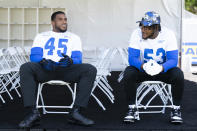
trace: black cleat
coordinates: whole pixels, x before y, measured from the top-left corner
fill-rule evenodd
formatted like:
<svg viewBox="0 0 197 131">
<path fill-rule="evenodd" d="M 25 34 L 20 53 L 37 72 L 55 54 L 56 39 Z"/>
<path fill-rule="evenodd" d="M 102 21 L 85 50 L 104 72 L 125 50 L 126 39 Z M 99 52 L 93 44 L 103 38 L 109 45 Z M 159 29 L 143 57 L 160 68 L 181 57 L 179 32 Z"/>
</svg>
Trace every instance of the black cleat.
<svg viewBox="0 0 197 131">
<path fill-rule="evenodd" d="M 39 122 L 41 117 L 39 111 L 37 109 L 33 109 L 31 113 L 26 116 L 24 120 L 19 123 L 19 128 L 31 128 L 33 126 L 38 125 L 38 121 Z"/>
<path fill-rule="evenodd" d="M 70 113 L 67 122 L 68 120 L 68 123 L 80 125 L 86 126 L 90 126 L 95 124 L 94 121 L 87 118 L 81 114 L 80 113 L 80 108 L 73 108 Z"/>
<path fill-rule="evenodd" d="M 175 124 L 179 124 L 183 123 L 183 118 L 182 120 L 181 114 L 180 107 L 176 108 L 174 108 L 171 112 L 171 123 Z"/>
<path fill-rule="evenodd" d="M 126 113 L 126 117 L 125 115 L 123 122 L 124 120 L 124 123 L 134 123 L 135 121 L 135 108 L 134 107 L 136 106 L 132 105 L 129 105 L 127 115 Z"/>
</svg>

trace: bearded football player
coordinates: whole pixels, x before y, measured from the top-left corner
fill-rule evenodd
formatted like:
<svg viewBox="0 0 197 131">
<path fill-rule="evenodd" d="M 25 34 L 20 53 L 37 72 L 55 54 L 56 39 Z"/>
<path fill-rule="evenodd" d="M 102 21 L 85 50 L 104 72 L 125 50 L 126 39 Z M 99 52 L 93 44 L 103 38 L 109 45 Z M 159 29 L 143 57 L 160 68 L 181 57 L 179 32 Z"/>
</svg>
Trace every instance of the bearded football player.
<svg viewBox="0 0 197 131">
<path fill-rule="evenodd" d="M 39 34 L 35 37 L 31 51 L 30 58 L 30 62 L 23 64 L 20 68 L 20 80 L 25 110 L 25 118 L 20 122 L 19 127 L 22 128 L 27 128 L 31 127 L 37 123 L 41 119 L 40 114 L 35 105 L 36 103 L 36 92 L 39 84 L 51 80 L 60 80 L 68 82 L 72 82 L 77 83 L 77 90 L 76 97 L 73 108 L 71 110 L 68 117 L 68 122 L 70 123 L 88 126 L 93 125 L 94 121 L 88 118 L 81 114 L 81 109 L 86 108 L 88 103 L 92 88 L 95 80 L 96 74 L 96 68 L 89 64 L 82 64 L 82 46 L 81 41 L 79 36 L 68 31 L 67 30 L 67 18 L 64 12 L 58 11 L 53 13 L 51 17 L 52 31 L 44 32 Z"/>
<path fill-rule="evenodd" d="M 181 123 L 183 122 L 181 114 L 181 104 L 184 86 L 184 77 L 183 73 L 180 68 L 177 67 L 178 59 L 178 52 L 177 41 L 174 33 L 169 29 L 161 25 L 161 20 L 159 14 L 155 12 L 151 11 L 152 12 L 146 12 L 144 17 L 139 22 L 139 28 L 134 30 L 130 38 L 128 50 L 128 56 L 129 66 L 125 69 L 123 78 L 122 82 L 125 89 L 127 98 L 128 106 L 128 112 L 124 118 L 124 122 L 130 123 L 135 122 L 135 115 L 136 109 L 135 104 L 136 96 L 137 84 L 146 81 L 161 81 L 166 83 L 171 84 L 172 95 L 174 104 L 175 105 L 171 112 L 170 119 L 171 123 Z"/>
</svg>

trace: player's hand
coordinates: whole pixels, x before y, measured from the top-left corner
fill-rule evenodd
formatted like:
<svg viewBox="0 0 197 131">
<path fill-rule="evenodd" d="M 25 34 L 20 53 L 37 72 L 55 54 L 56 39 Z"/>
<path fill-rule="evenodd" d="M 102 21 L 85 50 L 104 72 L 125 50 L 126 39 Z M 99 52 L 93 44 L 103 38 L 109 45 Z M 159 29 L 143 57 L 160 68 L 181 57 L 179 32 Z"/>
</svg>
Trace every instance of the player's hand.
<svg viewBox="0 0 197 131">
<path fill-rule="evenodd" d="M 39 62 L 44 69 L 48 71 L 55 71 L 57 67 L 57 63 L 49 59 L 46 59 L 44 58 Z"/>
<path fill-rule="evenodd" d="M 162 72 L 163 68 L 162 66 L 157 63 L 157 62 L 153 60 L 149 60 L 148 62 L 143 65 L 143 69 L 144 69 L 146 73 L 152 76 L 156 75 Z"/>
<path fill-rule="evenodd" d="M 146 73 L 148 69 L 149 70 L 150 70 L 153 64 L 153 60 L 151 58 L 148 62 L 143 64 L 143 69 Z"/>
<path fill-rule="evenodd" d="M 65 67 L 69 66 L 73 64 L 73 60 L 68 56 L 62 53 L 63 59 L 62 57 L 59 61 L 59 65 L 63 67 Z"/>
</svg>

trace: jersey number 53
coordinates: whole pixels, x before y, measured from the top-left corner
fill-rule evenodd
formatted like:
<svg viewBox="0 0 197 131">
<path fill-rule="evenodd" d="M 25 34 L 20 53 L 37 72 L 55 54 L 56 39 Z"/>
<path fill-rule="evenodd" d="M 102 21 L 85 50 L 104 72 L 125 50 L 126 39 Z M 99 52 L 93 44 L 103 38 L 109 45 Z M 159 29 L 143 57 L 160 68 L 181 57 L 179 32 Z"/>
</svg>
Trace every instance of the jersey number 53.
<svg viewBox="0 0 197 131">
<path fill-rule="evenodd" d="M 158 48 L 156 52 L 156 54 L 154 54 L 153 49 L 144 49 L 144 60 L 145 64 L 148 60 L 152 59 L 157 61 L 159 63 L 157 64 L 162 64 L 165 60 L 166 56 L 165 58 L 165 50 L 162 48 Z"/>
</svg>

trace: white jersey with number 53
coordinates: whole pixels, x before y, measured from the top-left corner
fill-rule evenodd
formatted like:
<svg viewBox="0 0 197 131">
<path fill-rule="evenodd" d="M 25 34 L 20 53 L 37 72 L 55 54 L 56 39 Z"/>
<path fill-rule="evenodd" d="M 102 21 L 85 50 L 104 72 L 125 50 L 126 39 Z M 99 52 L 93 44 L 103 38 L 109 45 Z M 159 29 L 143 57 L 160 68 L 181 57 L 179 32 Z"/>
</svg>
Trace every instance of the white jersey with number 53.
<svg viewBox="0 0 197 131">
<path fill-rule="evenodd" d="M 141 29 L 139 28 L 133 31 L 133 32 L 130 39 L 129 43 L 129 47 L 132 48 L 139 50 L 140 50 L 140 57 L 142 62 L 146 62 L 151 59 L 155 60 L 156 61 L 160 64 L 164 63 L 166 60 L 166 52 L 169 51 L 178 50 L 176 37 L 175 36 L 173 32 L 165 27 L 163 27 L 159 33 L 159 35 L 154 39 L 148 39 L 146 40 L 142 39 L 142 36 Z"/>
</svg>

